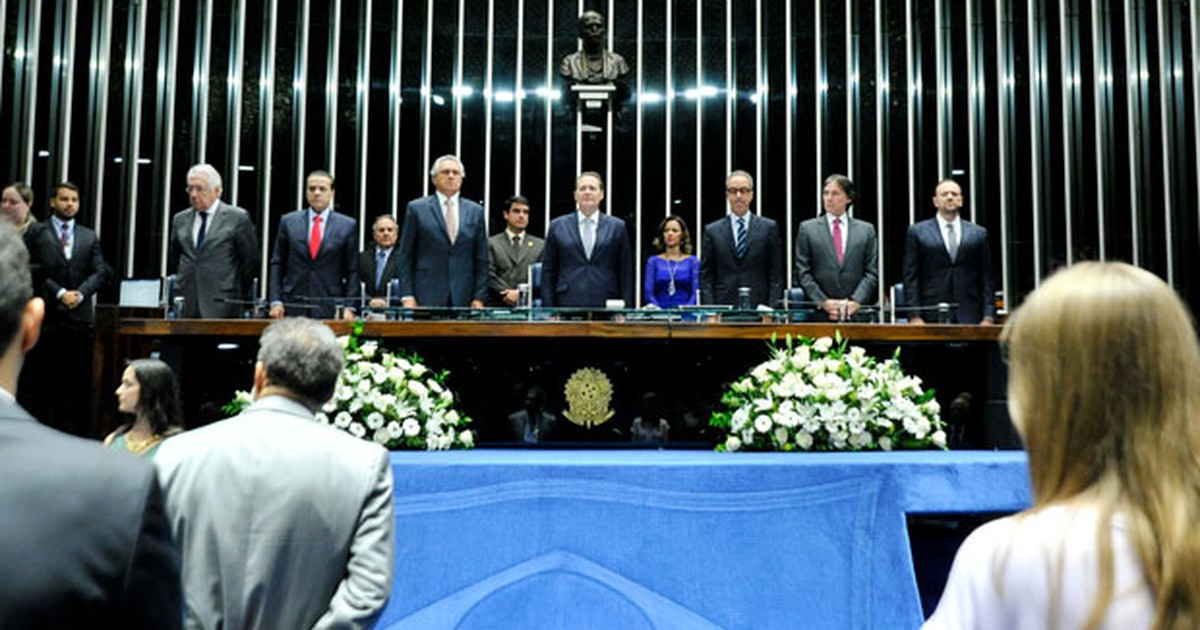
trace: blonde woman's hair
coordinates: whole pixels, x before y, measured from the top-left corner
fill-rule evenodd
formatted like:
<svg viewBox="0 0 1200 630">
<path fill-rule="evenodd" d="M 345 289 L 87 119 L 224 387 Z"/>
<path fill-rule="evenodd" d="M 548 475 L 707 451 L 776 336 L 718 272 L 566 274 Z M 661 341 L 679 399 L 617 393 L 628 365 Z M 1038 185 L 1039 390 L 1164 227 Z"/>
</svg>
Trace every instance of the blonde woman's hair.
<svg viewBox="0 0 1200 630">
<path fill-rule="evenodd" d="M 1153 628 L 1200 628 L 1200 482 L 1200 350 L 1192 318 L 1179 297 L 1157 276 L 1126 263 L 1081 263 L 1055 274 L 1031 295 L 1006 326 L 1001 339 L 1009 355 L 1009 408 L 1026 444 L 1036 509 L 1087 495 L 1099 501 L 1102 516 L 1097 536 L 1101 588 L 1086 627 L 1098 627 L 1113 597 L 1113 555 L 1110 517 L 1121 512 L 1157 602 Z"/>
</svg>

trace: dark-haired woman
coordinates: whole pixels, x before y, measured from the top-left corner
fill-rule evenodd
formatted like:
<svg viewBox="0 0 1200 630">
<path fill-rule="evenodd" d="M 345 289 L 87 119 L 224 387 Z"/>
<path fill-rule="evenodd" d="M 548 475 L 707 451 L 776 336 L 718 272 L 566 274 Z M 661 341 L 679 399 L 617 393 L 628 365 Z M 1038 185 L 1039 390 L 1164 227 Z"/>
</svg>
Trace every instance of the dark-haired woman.
<svg viewBox="0 0 1200 630">
<path fill-rule="evenodd" d="M 699 260 L 691 254 L 692 246 L 689 232 L 683 218 L 672 214 L 660 222 L 658 237 L 652 242 L 659 253 L 649 258 L 646 265 L 644 286 L 646 304 L 665 309 L 696 304 L 699 275 Z"/>
<path fill-rule="evenodd" d="M 119 412 L 133 416 L 130 420 L 121 425 L 105 439 L 105 446 L 152 458 L 164 439 L 182 431 L 182 415 L 179 389 L 174 373 L 165 362 L 155 359 L 138 359 L 129 363 L 122 376 L 121 382 L 116 391 Z"/>
</svg>

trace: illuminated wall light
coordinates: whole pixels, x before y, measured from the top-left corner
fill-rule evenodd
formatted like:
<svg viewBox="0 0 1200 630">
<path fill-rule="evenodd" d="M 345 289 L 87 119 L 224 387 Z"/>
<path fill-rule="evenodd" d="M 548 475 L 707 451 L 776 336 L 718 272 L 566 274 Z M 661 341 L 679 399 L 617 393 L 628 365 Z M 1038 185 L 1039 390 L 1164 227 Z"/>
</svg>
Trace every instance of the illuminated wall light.
<svg viewBox="0 0 1200 630">
<path fill-rule="evenodd" d="M 880 83 L 880 89 L 885 92 L 889 91 L 890 89 L 890 82 L 885 80 Z"/>
<path fill-rule="evenodd" d="M 827 82 L 822 81 L 819 85 L 819 90 L 822 92 L 827 92 L 829 88 L 829 86 Z"/>
<path fill-rule="evenodd" d="M 420 94 L 424 97 L 429 96 L 430 94 L 430 89 L 426 86 L 422 86 L 420 89 Z"/>
<path fill-rule="evenodd" d="M 850 82 L 853 84 L 857 84 L 859 80 L 859 74 L 857 73 L 853 73 L 850 78 Z"/>
<path fill-rule="evenodd" d="M 758 93 L 750 93 L 748 97 L 748 99 L 751 103 L 758 104 L 760 99 Z"/>
<path fill-rule="evenodd" d="M 42 158 L 47 158 L 51 155 L 50 151 L 46 150 L 39 150 L 37 153 L 37 157 Z"/>
<path fill-rule="evenodd" d="M 304 90 L 304 84 L 302 80 L 295 80 L 293 83 L 293 89 L 298 92 Z"/>
<path fill-rule="evenodd" d="M 702 85 L 698 90 L 700 96 L 704 98 L 711 98 L 715 97 L 719 95 L 718 89 L 714 86 L 706 85 Z"/>
<path fill-rule="evenodd" d="M 253 172 L 256 168 L 252 165 L 239 165 L 237 170 L 241 172 Z"/>
<path fill-rule="evenodd" d="M 506 90 L 495 92 L 494 99 L 496 102 L 505 103 L 510 103 L 515 100 L 515 96 L 513 92 Z"/>
<path fill-rule="evenodd" d="M 474 88 L 469 85 L 459 85 L 452 88 L 452 94 L 457 97 L 462 98 L 468 98 L 474 95 Z"/>
<path fill-rule="evenodd" d="M 643 92 L 640 96 L 639 100 L 644 103 L 651 104 L 663 102 L 663 97 L 660 93 L 654 92 Z"/>
<path fill-rule="evenodd" d="M 797 96 L 798 94 L 798 87 L 793 84 L 789 88 L 789 95 L 793 97 Z"/>
<path fill-rule="evenodd" d="M 14 59 L 19 60 L 25 59 L 26 55 L 24 50 L 16 50 L 14 53 Z"/>
<path fill-rule="evenodd" d="M 237 77 L 233 76 L 229 76 L 227 79 L 227 84 L 231 87 L 238 87 L 241 82 Z"/>
<path fill-rule="evenodd" d="M 441 106 L 445 105 L 445 99 L 440 95 L 432 95 L 432 102 L 437 105 Z"/>
<path fill-rule="evenodd" d="M 270 80 L 264 77 L 259 80 L 259 88 L 265 89 L 271 86 Z"/>
<path fill-rule="evenodd" d="M 140 165 L 148 165 L 152 164 L 152 160 L 147 158 L 141 158 L 137 159 L 137 164 Z"/>
<path fill-rule="evenodd" d="M 697 100 L 699 95 L 698 90 L 694 88 L 691 88 L 684 91 L 684 98 L 688 100 Z"/>
</svg>

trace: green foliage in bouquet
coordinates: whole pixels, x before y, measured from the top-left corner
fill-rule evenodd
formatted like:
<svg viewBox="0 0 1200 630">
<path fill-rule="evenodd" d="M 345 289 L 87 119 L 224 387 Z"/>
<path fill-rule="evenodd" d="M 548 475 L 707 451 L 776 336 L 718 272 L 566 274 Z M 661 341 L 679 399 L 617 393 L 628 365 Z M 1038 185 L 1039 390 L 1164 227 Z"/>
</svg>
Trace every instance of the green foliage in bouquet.
<svg viewBox="0 0 1200 630">
<path fill-rule="evenodd" d="M 748 374 L 730 385 L 721 400 L 723 409 L 712 414 L 710 425 L 720 430 L 725 438 L 717 445 L 717 451 L 824 451 L 946 448 L 946 436 L 933 390 L 923 391 L 920 378 L 905 374 L 898 361 L 899 348 L 889 360 L 878 361 L 859 346 L 851 346 L 838 335 L 836 339 L 827 337 L 816 339 L 789 336 L 781 348 L 772 337 L 770 359 L 750 370 Z"/>
</svg>

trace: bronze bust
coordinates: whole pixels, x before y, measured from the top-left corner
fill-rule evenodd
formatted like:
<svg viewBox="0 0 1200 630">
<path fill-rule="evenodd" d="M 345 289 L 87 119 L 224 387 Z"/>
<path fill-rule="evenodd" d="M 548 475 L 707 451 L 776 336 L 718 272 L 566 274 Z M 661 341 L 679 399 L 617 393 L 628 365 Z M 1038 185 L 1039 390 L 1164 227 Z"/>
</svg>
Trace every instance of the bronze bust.
<svg viewBox="0 0 1200 630">
<path fill-rule="evenodd" d="M 579 36 L 583 42 L 582 49 L 577 52 L 566 55 L 562 60 L 560 67 L 560 74 L 574 83 L 589 84 L 608 84 L 619 80 L 629 72 L 629 66 L 621 55 L 604 49 L 605 24 L 603 16 L 594 11 L 586 11 L 579 16 L 578 21 Z"/>
</svg>

